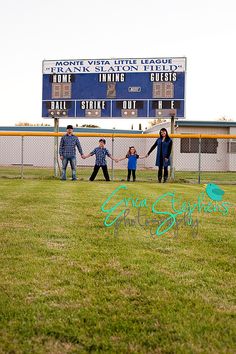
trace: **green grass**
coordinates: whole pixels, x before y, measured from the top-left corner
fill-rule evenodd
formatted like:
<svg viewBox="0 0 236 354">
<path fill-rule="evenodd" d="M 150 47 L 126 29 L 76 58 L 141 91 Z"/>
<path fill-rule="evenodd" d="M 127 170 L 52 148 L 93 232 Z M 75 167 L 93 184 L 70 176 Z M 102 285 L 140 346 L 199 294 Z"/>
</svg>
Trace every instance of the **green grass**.
<svg viewBox="0 0 236 354">
<path fill-rule="evenodd" d="M 99 209 L 108 196 L 120 183 L 93 182 L 81 181 L 77 182 L 42 179 L 30 179 L 22 180 L 1 178 L 0 183 L 0 245 L 1 249 L 0 266 L 0 353 L 108 353 L 236 353 L 235 302 L 235 237 L 235 207 L 230 209 L 229 214 L 224 216 L 212 213 L 199 213 L 199 234 L 192 238 L 190 226 L 181 225 L 177 238 L 171 231 L 160 237 L 151 237 L 147 230 L 139 226 L 127 227 L 121 225 L 118 236 L 114 236 L 113 229 L 103 226 L 105 214 Z M 175 190 L 177 196 L 186 201 L 194 202 L 204 186 L 195 185 L 143 183 L 128 183 L 128 191 L 121 192 L 122 197 L 130 195 L 140 198 L 147 198 L 149 205 L 161 194 Z M 236 186 L 224 186 L 224 200 L 235 204 Z M 166 202 L 161 210 L 166 210 L 170 205 Z"/>
<path fill-rule="evenodd" d="M 21 178 L 21 176 L 26 179 L 54 179 L 54 173 L 53 169 L 47 168 L 32 167 L 28 166 L 24 166 L 22 175 L 21 166 L 14 166 L 6 167 L 0 166 L 0 178 Z M 201 183 L 214 182 L 220 184 L 236 184 L 236 172 L 201 172 Z M 175 171 L 175 183 L 198 183 L 199 176 L 198 172 L 190 171 Z M 157 168 L 152 168 L 154 169 L 137 170 L 137 178 L 139 181 L 156 183 L 157 177 Z M 78 167 L 78 179 L 86 181 L 89 177 L 94 167 Z M 120 181 L 125 180 L 127 176 L 127 172 L 126 169 L 114 169 L 114 181 Z M 112 172 L 110 169 L 110 177 L 112 177 Z M 100 174 L 101 181 L 104 177 Z"/>
</svg>

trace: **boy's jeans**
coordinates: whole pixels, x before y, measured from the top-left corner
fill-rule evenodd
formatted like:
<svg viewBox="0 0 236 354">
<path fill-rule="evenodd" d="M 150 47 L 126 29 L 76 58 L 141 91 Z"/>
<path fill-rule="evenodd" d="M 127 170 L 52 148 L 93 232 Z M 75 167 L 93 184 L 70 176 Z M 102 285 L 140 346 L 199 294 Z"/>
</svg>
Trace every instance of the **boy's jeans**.
<svg viewBox="0 0 236 354">
<path fill-rule="evenodd" d="M 72 180 L 75 180 L 76 178 L 76 157 L 64 157 L 62 161 L 62 174 L 61 178 L 62 180 L 66 180 L 66 171 L 68 163 L 69 161 L 70 163 L 70 164 L 72 172 Z"/>
</svg>

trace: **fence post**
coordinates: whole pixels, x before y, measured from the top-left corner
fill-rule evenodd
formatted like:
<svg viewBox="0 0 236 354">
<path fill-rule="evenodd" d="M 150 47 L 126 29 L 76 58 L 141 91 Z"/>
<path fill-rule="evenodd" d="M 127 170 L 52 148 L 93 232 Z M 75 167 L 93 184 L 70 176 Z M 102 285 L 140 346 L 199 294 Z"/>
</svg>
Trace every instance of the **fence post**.
<svg viewBox="0 0 236 354">
<path fill-rule="evenodd" d="M 201 136 L 199 139 L 199 154 L 198 169 L 198 184 L 202 183 L 201 182 Z"/>
<path fill-rule="evenodd" d="M 24 136 L 22 136 L 21 143 L 21 179 L 25 178 L 24 177 L 23 171 L 24 161 Z"/>
<path fill-rule="evenodd" d="M 114 133 L 112 136 L 112 156 L 114 156 Z M 112 159 L 112 181 L 114 181 L 114 162 Z"/>
</svg>

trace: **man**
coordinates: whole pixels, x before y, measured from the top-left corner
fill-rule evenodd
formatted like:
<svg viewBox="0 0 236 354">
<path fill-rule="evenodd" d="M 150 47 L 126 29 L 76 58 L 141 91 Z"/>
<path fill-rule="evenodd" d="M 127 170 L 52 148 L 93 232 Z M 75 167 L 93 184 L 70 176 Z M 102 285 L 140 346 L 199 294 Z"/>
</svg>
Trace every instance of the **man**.
<svg viewBox="0 0 236 354">
<path fill-rule="evenodd" d="M 62 171 L 61 180 L 66 180 L 66 171 L 68 163 L 69 162 L 70 162 L 72 173 L 72 179 L 73 181 L 77 180 L 76 175 L 76 145 L 82 158 L 84 158 L 84 156 L 78 137 L 76 137 L 73 133 L 73 126 L 68 124 L 67 129 L 67 133 L 61 138 L 59 152 L 60 158 L 62 161 Z"/>
</svg>

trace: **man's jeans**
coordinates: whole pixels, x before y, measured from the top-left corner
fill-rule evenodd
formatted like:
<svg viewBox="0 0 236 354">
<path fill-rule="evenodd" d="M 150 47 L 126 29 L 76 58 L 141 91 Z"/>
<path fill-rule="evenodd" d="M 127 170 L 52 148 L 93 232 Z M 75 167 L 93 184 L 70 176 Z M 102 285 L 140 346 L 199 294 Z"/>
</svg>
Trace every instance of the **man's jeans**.
<svg viewBox="0 0 236 354">
<path fill-rule="evenodd" d="M 68 163 L 69 161 L 70 163 L 70 164 L 72 172 L 72 180 L 75 180 L 76 178 L 76 157 L 64 157 L 62 161 L 62 174 L 61 178 L 62 180 L 66 180 L 66 171 Z"/>
</svg>

